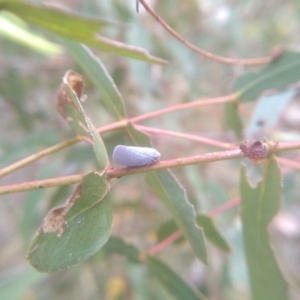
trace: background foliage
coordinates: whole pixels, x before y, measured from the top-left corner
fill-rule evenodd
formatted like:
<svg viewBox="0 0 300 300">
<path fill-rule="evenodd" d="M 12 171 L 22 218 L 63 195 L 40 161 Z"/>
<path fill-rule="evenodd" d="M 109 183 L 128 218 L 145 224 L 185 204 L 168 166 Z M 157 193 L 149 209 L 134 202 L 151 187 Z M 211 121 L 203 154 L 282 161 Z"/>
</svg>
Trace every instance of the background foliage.
<svg viewBox="0 0 300 300">
<path fill-rule="evenodd" d="M 196 209 L 198 224 L 203 227 L 208 239 L 209 264 L 205 266 L 196 256 L 204 258 L 203 252 L 195 254 L 189 242 L 180 240 L 154 256 L 150 255 L 154 246 L 176 230 L 174 222 L 176 211 L 171 200 L 181 193 L 173 179 L 164 173 L 159 173 L 164 184 L 172 187 L 173 194 L 164 194 L 164 189 L 153 192 L 148 188 L 157 185 L 153 174 L 142 175 L 127 176 L 110 181 L 113 221 L 112 236 L 101 250 L 77 266 L 52 274 L 37 273 L 24 258 L 32 239 L 45 216 L 52 207 L 63 204 L 74 191 L 74 185 L 1 196 L 0 207 L 0 298 L 7 299 L 228 299 L 271 299 L 274 295 L 267 293 L 273 288 L 276 297 L 282 297 L 277 288 L 286 296 L 286 281 L 288 281 L 290 299 L 298 299 L 300 294 L 299 255 L 300 242 L 299 171 L 287 166 L 281 167 L 283 185 L 281 205 L 279 196 L 281 176 L 273 160 L 263 170 L 271 179 L 252 189 L 247 183 L 243 168 L 240 175 L 241 159 L 180 167 L 172 170 L 186 191 L 186 196 Z M 106 75 L 93 67 L 94 60 L 89 61 L 83 47 L 50 32 L 60 22 L 56 18 L 47 31 L 24 22 L 30 21 L 23 10 L 11 10 L 24 20 L 2 11 L 1 15 L 0 128 L 0 169 L 27 156 L 72 137 L 72 132 L 58 113 L 56 107 L 57 90 L 66 71 L 71 69 L 85 76 L 87 101 L 83 103 L 84 111 L 97 128 L 121 119 L 125 114 L 124 107 L 116 105 L 120 99 L 124 100 L 127 118 L 199 99 L 228 95 L 246 87 L 240 95 L 243 104 L 233 112 L 238 119 L 231 123 L 233 115 L 225 112 L 225 105 L 212 105 L 175 112 L 144 121 L 143 125 L 239 144 L 244 139 L 267 137 L 282 141 L 299 140 L 299 98 L 297 90 L 299 54 L 288 52 L 284 58 L 265 68 L 224 64 L 206 59 L 188 49 L 172 37 L 140 7 L 139 15 L 135 10 L 135 1 L 82 1 L 78 0 L 52 4 L 96 19 L 103 18 L 103 36 L 145 49 L 150 52 L 136 51 L 129 55 L 143 61 L 116 54 L 116 49 L 106 48 L 106 52 L 88 36 L 92 31 L 81 32 L 80 23 L 71 25 L 74 40 L 93 46 L 93 52 L 113 79 L 120 92 L 116 93 Z M 150 3 L 168 24 L 192 43 L 215 54 L 237 58 L 250 58 L 266 56 L 280 43 L 287 49 L 295 51 L 299 45 L 299 27 L 300 7 L 297 1 L 190 1 L 165 0 Z M 2 185 L 89 172 L 99 168 L 91 145 L 82 142 L 39 160 L 0 179 Z M 163 159 L 191 156 L 219 150 L 218 148 L 162 135 L 151 135 L 151 142 L 162 154 Z M 275 183 L 279 193 L 267 195 L 262 199 L 274 199 L 273 203 L 266 203 L 266 220 L 260 223 L 251 215 L 243 215 L 243 209 L 256 211 L 257 207 L 248 207 L 247 197 L 255 197 L 265 185 L 271 187 Z M 146 139 L 130 127 L 131 140 L 120 130 L 101 135 L 109 156 L 116 144 L 148 144 Z M 264 232 L 257 237 L 261 253 L 267 253 L 259 262 L 270 262 L 269 268 L 253 268 L 248 275 L 246 263 L 257 250 L 250 241 L 257 232 Z M 242 207 L 235 205 L 218 214 L 215 209 L 241 195 Z M 255 284 L 262 272 L 270 272 L 265 285 L 271 288 L 260 290 Z M 261 178 L 261 168 L 247 164 L 251 179 L 256 182 Z M 298 152 L 288 151 L 282 156 L 299 162 Z M 200 242 L 187 230 L 194 249 L 198 249 Z M 263 78 L 261 84 L 247 90 L 247 83 Z M 261 91 L 271 88 L 285 88 L 270 95 Z M 272 223 L 268 226 L 279 205 L 280 211 Z M 274 259 L 271 253 L 268 237 L 272 240 Z M 277 260 L 285 278 L 276 273 L 278 269 Z M 262 119 L 266 123 L 262 131 L 259 123 Z M 0 1 L 0 9 L 5 8 L 5 1 Z M 164 198 L 162 204 L 157 198 Z"/>
</svg>

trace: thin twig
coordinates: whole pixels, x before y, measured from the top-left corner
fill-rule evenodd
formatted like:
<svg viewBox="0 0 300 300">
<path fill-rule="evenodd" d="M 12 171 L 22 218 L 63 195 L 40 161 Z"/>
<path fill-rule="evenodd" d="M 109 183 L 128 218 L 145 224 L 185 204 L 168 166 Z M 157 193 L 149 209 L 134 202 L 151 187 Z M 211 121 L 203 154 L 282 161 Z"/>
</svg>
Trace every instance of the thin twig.
<svg viewBox="0 0 300 300">
<path fill-rule="evenodd" d="M 166 248 L 170 245 L 172 244 L 182 236 L 182 232 L 178 230 L 170 235 L 159 243 L 154 246 L 148 251 L 148 255 L 154 256 Z"/>
<path fill-rule="evenodd" d="M 75 137 L 73 138 L 65 141 L 51 147 L 45 149 L 23 159 L 19 161 L 0 170 L 0 177 L 2 177 L 12 172 L 41 158 L 48 155 L 63 149 L 72 145 L 80 141 L 80 137 Z"/>
<path fill-rule="evenodd" d="M 213 54 L 202 49 L 197 47 L 186 40 L 169 26 L 146 2 L 145 0 L 140 0 L 139 2 L 143 5 L 147 12 L 159 23 L 174 37 L 182 43 L 187 47 L 195 52 L 200 54 L 205 57 L 210 59 L 228 64 L 249 65 L 255 65 L 266 64 L 272 61 L 273 57 L 273 56 L 264 57 L 255 59 L 236 59 L 223 57 Z"/>
<path fill-rule="evenodd" d="M 175 167 L 216 161 L 238 158 L 242 157 L 245 155 L 238 149 L 227 151 L 223 151 L 210 153 L 182 158 L 161 161 L 155 164 L 150 166 L 130 168 L 125 168 L 109 169 L 106 175 L 107 179 L 118 178 L 124 176 L 142 173 Z M 81 181 L 84 175 L 85 174 L 79 174 L 75 175 L 35 181 L 31 182 L 28 182 L 0 187 L 0 195 L 5 194 L 26 191 L 57 186 L 77 183 Z"/>
<path fill-rule="evenodd" d="M 124 176 L 142 173 L 175 167 L 218 161 L 245 157 L 243 153 L 240 149 L 234 149 L 232 150 L 222 151 L 187 157 L 168 160 L 162 161 L 150 166 L 142 167 L 109 169 L 107 172 L 107 179 L 118 178 Z M 28 182 L 0 187 L 0 195 L 5 194 L 32 190 L 57 186 L 77 183 L 81 181 L 84 175 L 85 174 L 79 174 L 77 175 L 67 176 L 50 179 Z M 272 141 L 268 143 L 272 149 L 272 153 L 274 153 L 285 150 L 291 150 L 300 149 L 300 142 L 289 142 L 275 143 L 271 146 Z"/>
<path fill-rule="evenodd" d="M 8 185 L 0 187 L 0 195 L 2 195 L 12 193 L 29 191 L 34 190 L 41 189 L 66 185 L 79 183 L 83 178 L 85 174 L 79 174 L 75 175 L 67 176 L 62 177 L 47 179 L 21 183 L 18 184 Z"/>
<path fill-rule="evenodd" d="M 226 96 L 215 98 L 208 99 L 198 100 L 192 102 L 180 104 L 160 110 L 152 112 L 139 116 L 128 119 L 123 120 L 101 127 L 97 130 L 99 134 L 102 134 L 108 132 L 126 127 L 129 122 L 136 123 L 147 119 L 152 118 L 179 110 L 195 107 L 229 102 L 235 100 L 235 95 L 234 94 Z M 13 164 L 0 170 L 0 178 L 43 157 L 54 153 L 66 147 L 74 144 L 80 141 L 81 139 L 77 137 L 73 138 L 63 142 L 40 151 Z"/>
<path fill-rule="evenodd" d="M 222 97 L 210 98 L 206 99 L 202 99 L 186 103 L 183 103 L 175 105 L 156 111 L 132 118 L 132 119 L 129 120 L 134 123 L 142 121 L 147 119 L 156 117 L 160 115 L 162 115 L 181 110 L 191 108 L 209 105 L 216 104 L 226 103 L 236 101 L 237 97 L 238 99 L 238 94 L 231 94 Z"/>
<path fill-rule="evenodd" d="M 152 134 L 156 134 L 160 136 L 170 136 L 180 138 L 191 141 L 197 142 L 202 144 L 216 147 L 226 149 L 232 149 L 236 147 L 235 145 L 229 143 L 223 142 L 222 142 L 199 136 L 172 131 L 156 128 L 149 127 L 140 125 L 135 125 L 135 128 L 141 131 Z"/>
</svg>

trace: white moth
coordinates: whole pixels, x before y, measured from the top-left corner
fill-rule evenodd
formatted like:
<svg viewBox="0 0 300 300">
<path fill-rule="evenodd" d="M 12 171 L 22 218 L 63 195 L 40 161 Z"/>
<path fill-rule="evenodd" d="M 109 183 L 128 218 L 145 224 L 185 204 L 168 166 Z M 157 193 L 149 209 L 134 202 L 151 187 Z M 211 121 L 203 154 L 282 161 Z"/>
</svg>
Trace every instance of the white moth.
<svg viewBox="0 0 300 300">
<path fill-rule="evenodd" d="M 113 156 L 113 161 L 118 164 L 121 165 L 128 167 L 136 167 L 147 166 L 157 162 L 160 158 L 160 153 L 156 150 L 152 148 L 142 147 L 137 147 L 121 145 L 119 145 L 114 149 Z"/>
</svg>

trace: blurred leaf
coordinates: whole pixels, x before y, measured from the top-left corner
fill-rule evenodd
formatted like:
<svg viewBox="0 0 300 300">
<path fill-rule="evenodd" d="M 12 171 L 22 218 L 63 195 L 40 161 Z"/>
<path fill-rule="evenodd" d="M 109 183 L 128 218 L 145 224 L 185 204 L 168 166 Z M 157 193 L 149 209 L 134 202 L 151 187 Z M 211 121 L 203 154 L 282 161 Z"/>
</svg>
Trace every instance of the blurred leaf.
<svg viewBox="0 0 300 300">
<path fill-rule="evenodd" d="M 172 270 L 165 264 L 156 258 L 148 256 L 146 262 L 147 265 L 151 271 L 158 279 L 160 283 L 164 285 L 167 290 L 173 295 L 175 299 L 182 300 L 195 300 L 206 299 L 206 297 L 201 296 L 197 294 L 197 292 Z"/>
<path fill-rule="evenodd" d="M 17 121 L 19 122 L 19 126 L 27 132 L 32 131 L 33 125 L 33 118 L 29 118 L 30 114 L 26 110 L 26 105 L 24 99 L 25 94 L 26 96 L 26 92 L 24 89 L 24 84 L 20 77 L 19 71 L 13 68 L 9 68 L 4 75 L 3 81 L 7 84 L 4 85 L 4 91 L 2 91 L 3 98 L 12 108 L 15 112 L 17 116 Z M 1 15 L 0 17 L 0 31 L 1 29 Z"/>
<path fill-rule="evenodd" d="M 0 167 L 3 167 L 15 162 L 15 161 L 23 158 L 30 155 L 34 152 L 40 151 L 42 147 L 49 147 L 56 143 L 60 142 L 60 137 L 57 131 L 47 129 L 44 127 L 40 128 L 37 128 L 33 131 L 28 134 L 17 140 L 10 137 L 9 136 L 7 145 L 5 145 L 5 141 L 4 136 L 0 140 L 0 146 L 2 150 L 6 151 L 2 153 L 0 151 Z"/>
<path fill-rule="evenodd" d="M 276 214 L 279 208 L 282 188 L 281 185 L 281 175 L 276 161 L 273 157 L 265 161 L 263 182 L 262 180 L 256 188 L 251 187 L 247 180 L 245 166 L 241 170 L 241 181 L 240 185 L 241 195 L 241 214 L 243 227 L 244 243 L 252 292 L 253 300 L 264 300 L 268 299 L 277 300 L 288 300 L 287 284 L 279 268 L 270 245 L 270 238 L 268 232 L 268 226 L 272 219 Z"/>
<path fill-rule="evenodd" d="M 203 215 L 202 214 L 196 216 L 196 221 L 199 226 L 203 228 L 206 237 L 208 241 L 209 241 L 215 246 L 221 250 L 226 252 L 230 252 L 230 248 L 227 242 L 222 236 L 216 227 L 213 221 L 209 216 Z M 162 225 L 158 230 L 157 232 L 158 240 L 159 242 L 163 240 L 178 230 L 179 230 L 177 224 L 173 221 L 175 220 L 170 220 Z M 177 241 L 181 240 L 183 239 L 179 239 Z"/>
<path fill-rule="evenodd" d="M 52 272 L 64 269 L 74 265 L 84 260 L 97 252 L 106 242 L 110 235 L 112 224 L 112 209 L 109 192 L 105 178 L 96 173 L 90 173 L 84 177 L 82 184 L 78 187 L 73 195 L 68 201 L 66 205 L 53 209 L 44 220 L 43 225 L 32 243 L 27 256 L 30 263 L 38 270 L 42 272 Z"/>
<path fill-rule="evenodd" d="M 263 91 L 267 90 L 274 89 L 278 90 L 283 89 L 292 84 L 300 80 L 300 75 L 299 71 L 300 63 L 300 53 L 294 52 L 286 51 L 276 60 L 268 65 L 264 68 L 257 72 L 249 73 L 238 78 L 234 86 L 234 91 L 238 94 L 240 101 L 252 101 L 257 99 Z"/>
<path fill-rule="evenodd" d="M 151 172 L 147 173 L 146 182 L 157 196 L 165 205 L 169 211 L 186 238 L 192 246 L 197 257 L 206 264 L 207 262 L 207 257 L 206 248 L 203 230 L 195 224 L 195 210 L 188 200 L 185 191 L 172 173 L 168 170 L 163 170 L 161 171 Z M 134 144 L 141 146 L 151 146 L 146 135 L 138 131 L 131 124 L 127 124 L 127 133 Z"/>
<path fill-rule="evenodd" d="M 124 255 L 129 259 L 134 262 L 138 262 L 146 265 L 149 269 L 156 277 L 161 284 L 177 299 L 184 300 L 188 299 L 190 300 L 194 299 L 197 300 L 202 299 L 206 299 L 201 297 L 185 282 L 173 271 L 169 267 L 159 260 L 155 258 L 148 256 L 146 257 L 140 253 L 138 249 L 132 245 L 124 242 L 121 238 L 112 236 L 108 241 L 104 248 L 104 249 L 108 255 L 116 254 L 120 254 Z"/>
<path fill-rule="evenodd" d="M 5 278 L 0 278 L 0 299 L 7 299 L 12 300 L 25 299 L 23 297 L 26 291 L 30 290 L 30 287 L 45 278 L 45 274 L 38 273 L 37 271 L 30 267 L 17 274 L 13 273 L 10 274 L 7 272 L 3 274 Z"/>
<path fill-rule="evenodd" d="M 169 170 L 163 170 L 159 171 L 153 172 L 147 174 L 146 181 L 157 196 L 166 206 L 169 211 L 186 238 L 191 244 L 197 257 L 206 264 L 207 262 L 207 257 L 205 240 L 202 228 L 198 227 L 195 221 L 195 212 L 193 207 L 188 200 L 185 191 L 174 176 L 173 176 Z"/>
<path fill-rule="evenodd" d="M 61 39 L 62 44 L 74 58 L 76 61 L 86 73 L 98 89 L 103 100 L 107 108 L 112 115 L 116 120 L 120 120 L 125 118 L 126 116 L 123 98 L 113 80 L 103 64 L 100 59 L 93 54 L 90 49 L 78 43 L 65 39 Z"/>
<path fill-rule="evenodd" d="M 119 254 L 124 255 L 130 260 L 133 262 L 140 262 L 140 256 L 142 254 L 138 251 L 136 247 L 130 244 L 126 243 L 120 238 L 119 237 L 111 236 L 108 241 L 105 245 L 104 248 L 105 252 L 109 255 L 114 254 Z"/>
<path fill-rule="evenodd" d="M 95 35 L 96 32 L 101 31 L 105 27 L 114 23 L 107 20 L 84 17 L 71 13 L 67 10 L 63 11 L 53 7 L 47 6 L 42 6 L 30 4 L 18 1 L 5 1 L 0 0 L 0 10 L 8 11 L 18 16 L 27 22 L 43 28 L 51 32 L 77 40 L 81 40 Z"/>
<path fill-rule="evenodd" d="M 243 125 L 239 115 L 238 108 L 238 103 L 236 102 L 230 102 L 225 104 L 225 119 L 226 127 L 229 129 L 233 130 L 236 135 L 239 139 L 242 139 L 243 135 Z"/>
<path fill-rule="evenodd" d="M 84 111 L 79 98 L 83 97 L 82 93 L 83 91 L 83 81 L 82 77 L 78 74 L 72 71 L 67 71 L 63 79 L 64 83 L 62 84 L 58 94 L 58 109 L 62 116 L 68 121 L 70 125 L 75 131 L 79 135 L 81 135 L 89 139 L 91 138 L 95 155 L 96 158 L 100 166 L 100 173 L 105 171 L 108 165 L 108 158 L 105 146 L 101 138 L 96 129 L 89 119 L 86 115 Z M 69 96 L 72 100 L 70 102 Z"/>
<path fill-rule="evenodd" d="M 61 53 L 63 49 L 60 46 L 53 43 L 40 36 L 35 33 L 33 33 L 28 29 L 21 26 L 12 21 L 3 11 L 0 17 L 0 35 L 5 37 L 13 41 L 23 45 L 30 48 L 35 51 L 37 51 L 45 55 L 55 55 Z"/>
<path fill-rule="evenodd" d="M 202 215 L 197 215 L 196 220 L 197 224 L 203 228 L 205 235 L 210 242 L 220 249 L 226 252 L 230 252 L 230 247 L 225 239 L 218 230 L 211 217 L 204 215 L 200 214 Z"/>
<path fill-rule="evenodd" d="M 274 127 L 278 121 L 280 117 L 282 112 L 294 97 L 297 92 L 296 88 L 282 92 L 273 94 L 268 94 L 262 97 L 257 104 L 254 111 L 248 128 L 246 131 L 246 139 L 257 139 L 255 136 L 256 133 L 261 131 L 265 127 Z"/>
<path fill-rule="evenodd" d="M 102 50 L 129 57 L 136 59 L 159 64 L 163 64 L 167 63 L 166 61 L 151 55 L 145 50 L 141 48 L 124 44 L 117 41 L 112 40 L 96 34 L 105 27 L 116 23 L 101 19 L 92 19 L 87 17 L 83 17 L 56 9 L 48 7 L 28 4 L 17 1 L 0 1 L 0 10 L 6 10 L 18 16 L 28 22 L 64 37 L 92 46 L 96 47 Z"/>
</svg>

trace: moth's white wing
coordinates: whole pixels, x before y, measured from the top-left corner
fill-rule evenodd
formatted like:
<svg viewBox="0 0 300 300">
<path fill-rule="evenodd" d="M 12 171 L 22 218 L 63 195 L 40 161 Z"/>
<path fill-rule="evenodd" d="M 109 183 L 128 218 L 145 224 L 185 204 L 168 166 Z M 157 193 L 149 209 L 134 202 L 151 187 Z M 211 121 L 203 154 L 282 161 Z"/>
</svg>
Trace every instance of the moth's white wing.
<svg viewBox="0 0 300 300">
<path fill-rule="evenodd" d="M 160 153 L 156 150 L 152 148 L 142 147 L 137 147 L 121 145 L 119 145 L 114 149 L 113 156 L 113 160 L 118 164 L 123 165 L 129 167 L 133 167 L 146 166 L 154 163 L 158 161 L 160 157 Z"/>
</svg>

